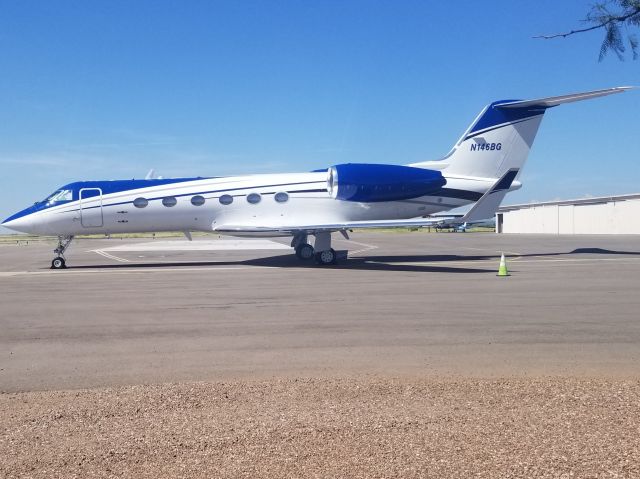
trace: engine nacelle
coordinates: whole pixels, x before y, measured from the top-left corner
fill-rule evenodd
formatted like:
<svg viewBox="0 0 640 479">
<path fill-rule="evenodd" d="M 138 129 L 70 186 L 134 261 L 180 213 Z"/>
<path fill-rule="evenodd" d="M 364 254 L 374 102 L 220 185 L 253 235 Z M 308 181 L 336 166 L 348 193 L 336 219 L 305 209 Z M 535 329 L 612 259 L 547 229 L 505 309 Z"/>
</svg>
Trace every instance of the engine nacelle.
<svg viewBox="0 0 640 479">
<path fill-rule="evenodd" d="M 349 164 L 332 165 L 328 170 L 327 188 L 330 195 L 335 199 L 358 202 L 376 202 L 402 200 L 420 197 L 436 191 L 447 183 L 440 171 L 405 166 L 378 164 Z"/>
</svg>

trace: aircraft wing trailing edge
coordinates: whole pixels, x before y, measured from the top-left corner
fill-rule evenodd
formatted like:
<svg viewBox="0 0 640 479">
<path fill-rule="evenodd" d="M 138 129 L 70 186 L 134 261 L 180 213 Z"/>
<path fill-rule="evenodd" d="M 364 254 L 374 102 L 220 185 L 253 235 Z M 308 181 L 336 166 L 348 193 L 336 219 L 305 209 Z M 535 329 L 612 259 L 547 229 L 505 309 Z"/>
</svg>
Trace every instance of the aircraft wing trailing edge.
<svg viewBox="0 0 640 479">
<path fill-rule="evenodd" d="M 321 224 L 298 225 L 292 226 L 259 226 L 237 225 L 221 225 L 212 229 L 215 232 L 226 234 L 261 234 L 276 233 L 289 235 L 304 232 L 308 234 L 313 234 L 323 232 L 331 232 L 344 231 L 352 229 L 398 228 L 405 228 L 433 226 L 443 223 L 443 218 L 414 218 L 416 219 L 396 220 L 366 221 L 355 221 Z"/>
</svg>

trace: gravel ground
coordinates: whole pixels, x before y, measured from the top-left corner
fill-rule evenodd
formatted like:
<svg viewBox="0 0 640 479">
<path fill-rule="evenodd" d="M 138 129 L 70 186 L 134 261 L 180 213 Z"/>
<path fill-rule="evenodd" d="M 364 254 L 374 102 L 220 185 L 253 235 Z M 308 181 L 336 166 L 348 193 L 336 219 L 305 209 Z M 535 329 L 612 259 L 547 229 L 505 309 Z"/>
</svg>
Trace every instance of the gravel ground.
<svg viewBox="0 0 640 479">
<path fill-rule="evenodd" d="M 553 378 L 486 380 L 471 379 L 387 378 L 370 376 L 357 378 L 323 379 L 280 379 L 258 382 L 185 383 L 71 391 L 0 394 L 0 476 L 5 478 L 28 477 L 245 477 L 249 478 L 322 477 L 369 478 L 388 477 L 640 477 L 640 381 Z"/>
</svg>

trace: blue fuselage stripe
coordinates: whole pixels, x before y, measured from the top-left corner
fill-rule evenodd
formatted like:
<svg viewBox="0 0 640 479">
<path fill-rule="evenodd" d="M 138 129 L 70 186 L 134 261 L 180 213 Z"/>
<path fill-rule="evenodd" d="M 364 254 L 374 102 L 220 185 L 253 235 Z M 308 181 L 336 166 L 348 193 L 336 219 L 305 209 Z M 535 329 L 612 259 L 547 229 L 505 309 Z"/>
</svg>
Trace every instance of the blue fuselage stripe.
<svg viewBox="0 0 640 479">
<path fill-rule="evenodd" d="M 489 132 L 492 131 L 524 122 L 536 118 L 536 116 L 532 116 L 534 117 L 529 117 L 521 120 L 508 123 L 501 124 L 497 126 L 483 130 L 474 132 L 471 133 L 464 138 L 464 141 L 475 137 L 480 136 Z"/>
<path fill-rule="evenodd" d="M 302 185 L 321 183 L 318 181 L 312 181 L 308 182 L 286 183 L 278 184 L 231 188 L 217 190 L 203 191 L 171 195 L 173 194 L 159 196 L 150 198 L 145 198 L 149 201 L 153 201 L 160 200 L 169 196 L 176 197 L 176 198 L 180 197 L 200 195 L 208 195 L 212 194 L 243 190 L 253 190 L 265 188 L 281 187 L 285 186 Z M 133 200 L 119 202 L 86 207 L 81 209 L 88 210 L 94 208 L 120 206 L 128 204 L 133 204 Z M 324 189 L 293 190 L 287 192 L 291 193 L 327 192 L 326 188 Z M 75 208 L 71 210 L 65 210 L 65 212 L 78 211 L 80 208 Z M 260 194 L 274 194 L 277 192 L 266 192 Z M 237 196 L 245 196 L 243 195 L 234 195 Z M 141 196 L 144 194 L 141 191 Z"/>
</svg>

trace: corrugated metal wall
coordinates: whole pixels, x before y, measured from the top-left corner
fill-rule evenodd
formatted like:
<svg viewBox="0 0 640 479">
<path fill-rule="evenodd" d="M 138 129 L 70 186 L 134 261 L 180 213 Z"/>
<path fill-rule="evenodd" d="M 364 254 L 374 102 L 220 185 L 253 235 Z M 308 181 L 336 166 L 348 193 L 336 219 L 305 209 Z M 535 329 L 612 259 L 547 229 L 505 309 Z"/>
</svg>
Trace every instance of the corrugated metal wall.
<svg viewBox="0 0 640 479">
<path fill-rule="evenodd" d="M 560 234 L 640 234 L 640 200 L 628 200 L 594 204 L 538 205 L 533 205 L 510 211 L 503 212 L 502 232 L 507 233 Z"/>
</svg>

